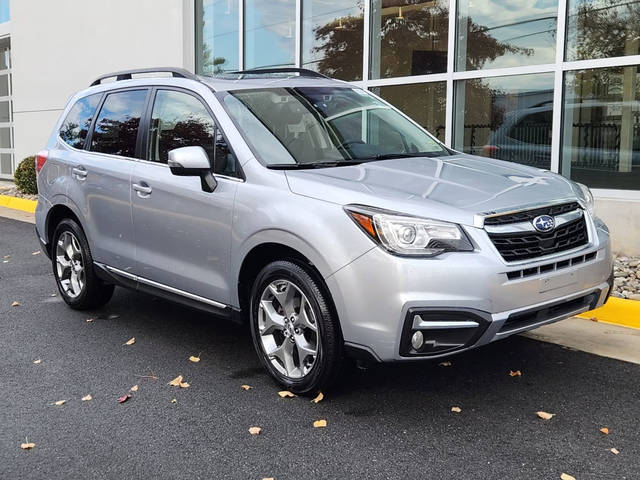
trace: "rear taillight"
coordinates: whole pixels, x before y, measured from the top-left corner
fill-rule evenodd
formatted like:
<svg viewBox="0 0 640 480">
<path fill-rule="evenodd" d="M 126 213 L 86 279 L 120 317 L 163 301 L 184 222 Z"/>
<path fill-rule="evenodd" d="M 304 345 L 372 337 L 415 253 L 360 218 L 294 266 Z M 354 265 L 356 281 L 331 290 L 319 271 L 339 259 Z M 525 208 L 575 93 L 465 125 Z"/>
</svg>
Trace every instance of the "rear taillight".
<svg viewBox="0 0 640 480">
<path fill-rule="evenodd" d="M 48 151 L 44 150 L 39 152 L 36 156 L 35 164 L 36 172 L 39 173 L 45 164 L 47 160 L 48 155 Z"/>
</svg>

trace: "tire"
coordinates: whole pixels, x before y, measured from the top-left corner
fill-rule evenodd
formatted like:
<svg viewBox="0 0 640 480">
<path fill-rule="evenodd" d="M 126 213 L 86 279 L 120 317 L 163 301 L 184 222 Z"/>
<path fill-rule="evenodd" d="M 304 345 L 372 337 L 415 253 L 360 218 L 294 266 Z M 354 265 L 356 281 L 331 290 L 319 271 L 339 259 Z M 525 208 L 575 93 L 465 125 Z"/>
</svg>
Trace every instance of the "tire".
<svg viewBox="0 0 640 480">
<path fill-rule="evenodd" d="M 57 226 L 54 232 L 51 250 L 51 256 L 53 272 L 60 293 L 65 302 L 73 309 L 82 310 L 97 308 L 107 303 L 111 298 L 114 292 L 114 285 L 105 283 L 95 275 L 93 268 L 93 260 L 87 240 L 81 227 L 72 219 L 64 219 Z"/>
<path fill-rule="evenodd" d="M 342 358 L 342 338 L 337 317 L 332 311 L 330 298 L 312 272 L 301 265 L 288 261 L 275 261 L 264 267 L 256 277 L 250 294 L 250 327 L 255 348 L 262 365 L 278 383 L 296 394 L 310 395 L 329 388 L 335 380 L 339 371 Z M 310 353 L 315 345 L 315 357 Z"/>
</svg>

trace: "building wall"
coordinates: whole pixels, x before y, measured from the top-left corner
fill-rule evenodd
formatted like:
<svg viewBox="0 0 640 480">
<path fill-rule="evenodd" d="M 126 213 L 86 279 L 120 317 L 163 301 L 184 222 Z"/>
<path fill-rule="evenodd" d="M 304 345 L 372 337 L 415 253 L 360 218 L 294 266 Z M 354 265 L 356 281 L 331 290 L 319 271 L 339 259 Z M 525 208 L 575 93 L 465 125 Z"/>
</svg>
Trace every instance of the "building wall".
<svg viewBox="0 0 640 480">
<path fill-rule="evenodd" d="M 22 158 L 33 154 L 44 146 L 60 113 L 71 95 L 87 86 L 99 75 L 118 70 L 156 66 L 193 67 L 192 53 L 188 47 L 194 41 L 184 42 L 185 36 L 191 39 L 193 19 L 188 7 L 190 2 L 175 0 L 42 0 L 12 0 L 10 25 L 13 66 L 13 98 L 16 165 Z"/>
</svg>

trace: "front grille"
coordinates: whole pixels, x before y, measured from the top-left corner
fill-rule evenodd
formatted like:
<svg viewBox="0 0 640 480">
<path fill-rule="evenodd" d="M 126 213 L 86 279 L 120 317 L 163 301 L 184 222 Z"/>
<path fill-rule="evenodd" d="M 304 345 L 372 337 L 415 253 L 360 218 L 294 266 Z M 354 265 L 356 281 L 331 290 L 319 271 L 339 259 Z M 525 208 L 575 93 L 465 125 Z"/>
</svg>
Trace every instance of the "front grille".
<svg viewBox="0 0 640 480">
<path fill-rule="evenodd" d="M 505 272 L 509 280 L 514 280 L 543 274 L 554 271 L 559 270 L 594 260 L 597 256 L 597 252 L 591 252 L 591 253 L 556 262 L 545 264 L 535 267 Z"/>
<path fill-rule="evenodd" d="M 580 208 L 579 204 L 576 201 L 567 203 L 549 206 L 507 214 L 487 217 L 484 221 L 484 225 L 501 225 L 522 222 L 534 219 L 536 217 L 542 215 L 547 215 L 554 216 L 576 210 Z"/>
<path fill-rule="evenodd" d="M 587 226 L 583 215 L 579 218 L 564 224 L 548 233 L 532 232 L 497 233 L 488 233 L 491 240 L 504 259 L 510 262 L 524 260 L 569 250 L 586 244 L 588 240 Z"/>
</svg>

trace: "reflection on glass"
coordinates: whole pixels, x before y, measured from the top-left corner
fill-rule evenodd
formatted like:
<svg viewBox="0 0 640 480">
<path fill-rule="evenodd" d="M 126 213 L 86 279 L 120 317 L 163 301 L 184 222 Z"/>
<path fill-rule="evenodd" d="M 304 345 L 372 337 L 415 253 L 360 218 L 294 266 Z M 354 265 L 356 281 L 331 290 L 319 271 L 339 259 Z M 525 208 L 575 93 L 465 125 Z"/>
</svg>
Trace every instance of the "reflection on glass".
<svg viewBox="0 0 640 480">
<path fill-rule="evenodd" d="M 209 75 L 238 69 L 238 48 L 239 0 L 196 0 L 196 73 Z"/>
<path fill-rule="evenodd" d="M 445 113 L 446 91 L 446 82 L 434 82 L 430 83 L 376 87 L 371 89 L 375 93 L 408 115 L 444 143 L 445 137 Z"/>
<path fill-rule="evenodd" d="M 539 0 L 535 2 L 515 2 L 511 0 L 458 0 L 458 28 L 456 70 L 475 70 L 485 68 L 497 68 L 537 64 L 551 63 L 555 61 L 555 54 L 557 14 L 557 0 Z"/>
<path fill-rule="evenodd" d="M 10 112 L 11 105 L 10 101 L 0 101 L 0 122 L 9 122 L 11 121 Z"/>
<path fill-rule="evenodd" d="M 0 174 L 9 175 L 13 173 L 13 154 L 6 154 L 2 153 L 4 154 L 0 154 Z"/>
<path fill-rule="evenodd" d="M 10 0 L 0 0 L 0 23 L 2 23 L 6 22 L 10 20 Z"/>
<path fill-rule="evenodd" d="M 597 58 L 636 55 L 640 53 L 640 2 L 636 0 L 569 0 L 568 7 L 566 49 L 565 56 L 568 61 Z"/>
<path fill-rule="evenodd" d="M 331 77 L 351 81 L 362 80 L 363 30 L 363 2 L 356 0 L 303 0 L 302 57 L 302 67 L 314 70 Z"/>
<path fill-rule="evenodd" d="M 296 4 L 295 0 L 245 0 L 245 68 L 275 67 L 290 66 L 294 65 L 295 47 L 295 18 Z"/>
<path fill-rule="evenodd" d="M 7 128 L 2 127 L 4 128 L 0 128 L 0 148 L 10 148 L 12 147 L 11 136 L 11 130 L 8 126 Z"/>
<path fill-rule="evenodd" d="M 468 153 L 506 160 L 547 169 L 550 168 L 553 88 L 554 78 L 551 74 L 542 74 L 498 77 L 482 79 L 463 80 L 456 83 L 456 113 L 454 133 L 454 146 Z"/>
<path fill-rule="evenodd" d="M 640 188 L 640 74 L 637 66 L 630 66 L 569 72 L 565 73 L 563 120 L 563 143 L 561 169 L 562 174 L 594 188 L 635 189 Z"/>
<path fill-rule="evenodd" d="M 8 96 L 10 94 L 9 91 L 9 74 L 4 74 L 6 75 L 0 75 L 0 97 Z"/>
<path fill-rule="evenodd" d="M 142 113 L 146 103 L 147 90 L 136 90 L 108 94 L 95 123 L 94 131 L 91 141 L 91 150 L 103 153 L 135 158 L 138 127 Z"/>
<path fill-rule="evenodd" d="M 68 144 L 74 148 L 83 149 L 88 131 L 91 125 L 92 119 L 99 102 L 102 97 L 102 92 L 82 98 L 71 108 L 60 129 L 59 134 L 62 139 Z"/>
<path fill-rule="evenodd" d="M 373 0 L 371 11 L 371 51 L 370 76 L 375 79 L 401 76 L 420 75 L 445 72 L 447 67 L 448 23 L 448 0 L 417 1 L 413 0 Z"/>
</svg>

